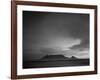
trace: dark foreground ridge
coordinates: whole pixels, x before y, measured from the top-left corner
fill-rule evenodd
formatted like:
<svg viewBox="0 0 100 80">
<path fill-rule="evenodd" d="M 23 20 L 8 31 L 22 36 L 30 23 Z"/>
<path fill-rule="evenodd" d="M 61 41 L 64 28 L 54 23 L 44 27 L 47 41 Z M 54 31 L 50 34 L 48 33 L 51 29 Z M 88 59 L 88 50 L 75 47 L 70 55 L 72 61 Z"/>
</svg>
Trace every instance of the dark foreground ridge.
<svg viewBox="0 0 100 80">
<path fill-rule="evenodd" d="M 69 58 L 70 57 L 66 57 L 63 55 L 47 55 L 41 58 L 41 59 L 29 61 L 24 61 L 23 64 L 23 68 L 41 68 L 54 67 L 64 67 L 67 66 L 65 67 L 70 66 L 85 66 L 89 65 L 89 59 L 79 59 L 74 56 L 73 56 Z"/>
</svg>

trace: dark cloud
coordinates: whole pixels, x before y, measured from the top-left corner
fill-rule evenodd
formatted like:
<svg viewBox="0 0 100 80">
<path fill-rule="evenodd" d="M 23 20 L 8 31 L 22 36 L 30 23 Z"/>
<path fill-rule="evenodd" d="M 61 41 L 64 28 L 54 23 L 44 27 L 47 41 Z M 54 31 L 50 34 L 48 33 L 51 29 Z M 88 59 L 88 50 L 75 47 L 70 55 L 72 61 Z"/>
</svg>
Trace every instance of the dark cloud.
<svg viewBox="0 0 100 80">
<path fill-rule="evenodd" d="M 65 25 L 66 28 L 68 29 L 68 32 L 70 36 L 74 38 L 78 38 L 81 39 L 81 43 L 73 46 L 69 49 L 80 49 L 89 48 L 89 15 L 84 15 L 83 14 L 76 16 L 77 15 L 73 15 L 75 16 L 72 20 L 72 22 L 71 20 L 69 26 Z M 67 26 L 68 27 L 66 27 L 66 26 Z"/>
<path fill-rule="evenodd" d="M 72 46 L 72 47 L 69 48 L 71 49 L 75 49 L 84 50 L 84 48 L 88 48 L 89 50 L 89 40 L 82 40 L 80 44 Z"/>
</svg>

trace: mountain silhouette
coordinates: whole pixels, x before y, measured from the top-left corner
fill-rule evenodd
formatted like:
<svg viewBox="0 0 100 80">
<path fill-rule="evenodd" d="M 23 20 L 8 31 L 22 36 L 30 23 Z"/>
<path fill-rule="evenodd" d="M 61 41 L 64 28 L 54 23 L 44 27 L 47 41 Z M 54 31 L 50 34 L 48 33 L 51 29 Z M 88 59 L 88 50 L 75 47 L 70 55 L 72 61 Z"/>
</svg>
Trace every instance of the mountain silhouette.
<svg viewBox="0 0 100 80">
<path fill-rule="evenodd" d="M 73 56 L 69 59 L 77 59 L 77 57 Z"/>
<path fill-rule="evenodd" d="M 62 60 L 68 60 L 74 58 L 72 59 L 76 59 L 77 58 L 73 56 L 70 58 L 66 57 L 63 55 L 47 55 L 43 57 L 39 60 L 44 61 L 49 61 Z"/>
</svg>

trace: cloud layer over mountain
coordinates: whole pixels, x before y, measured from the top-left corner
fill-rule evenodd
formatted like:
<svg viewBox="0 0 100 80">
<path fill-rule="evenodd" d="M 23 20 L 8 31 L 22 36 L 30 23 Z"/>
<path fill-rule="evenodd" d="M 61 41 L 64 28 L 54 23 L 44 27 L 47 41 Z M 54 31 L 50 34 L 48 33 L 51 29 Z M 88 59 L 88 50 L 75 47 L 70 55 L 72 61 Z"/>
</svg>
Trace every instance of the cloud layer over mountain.
<svg viewBox="0 0 100 80">
<path fill-rule="evenodd" d="M 78 57 L 80 58 L 84 57 L 83 58 L 89 57 L 89 15 L 87 14 L 83 14 L 67 13 L 58 13 L 44 12 L 40 12 L 24 11 L 23 14 L 23 43 L 24 57 L 28 59 L 28 57 L 36 58 L 40 58 L 40 57 L 45 55 L 46 54 L 50 55 L 57 54 L 62 54 L 66 56 L 71 56 L 73 55 Z"/>
</svg>

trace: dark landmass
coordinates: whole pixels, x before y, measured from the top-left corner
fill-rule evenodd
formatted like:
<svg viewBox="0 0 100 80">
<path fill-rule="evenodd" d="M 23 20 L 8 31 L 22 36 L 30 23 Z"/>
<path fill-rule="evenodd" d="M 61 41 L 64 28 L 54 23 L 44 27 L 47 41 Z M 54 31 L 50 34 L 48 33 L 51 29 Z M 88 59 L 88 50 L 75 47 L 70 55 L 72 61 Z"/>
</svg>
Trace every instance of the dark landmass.
<svg viewBox="0 0 100 80">
<path fill-rule="evenodd" d="M 64 67 L 71 66 L 69 67 L 74 66 L 88 66 L 89 64 L 89 59 L 81 59 L 77 58 L 74 56 L 73 56 L 69 58 L 62 55 L 47 55 L 42 58 L 37 60 L 27 61 L 23 61 L 23 66 L 24 70 L 26 68 L 41 68 L 54 67 Z"/>
</svg>

